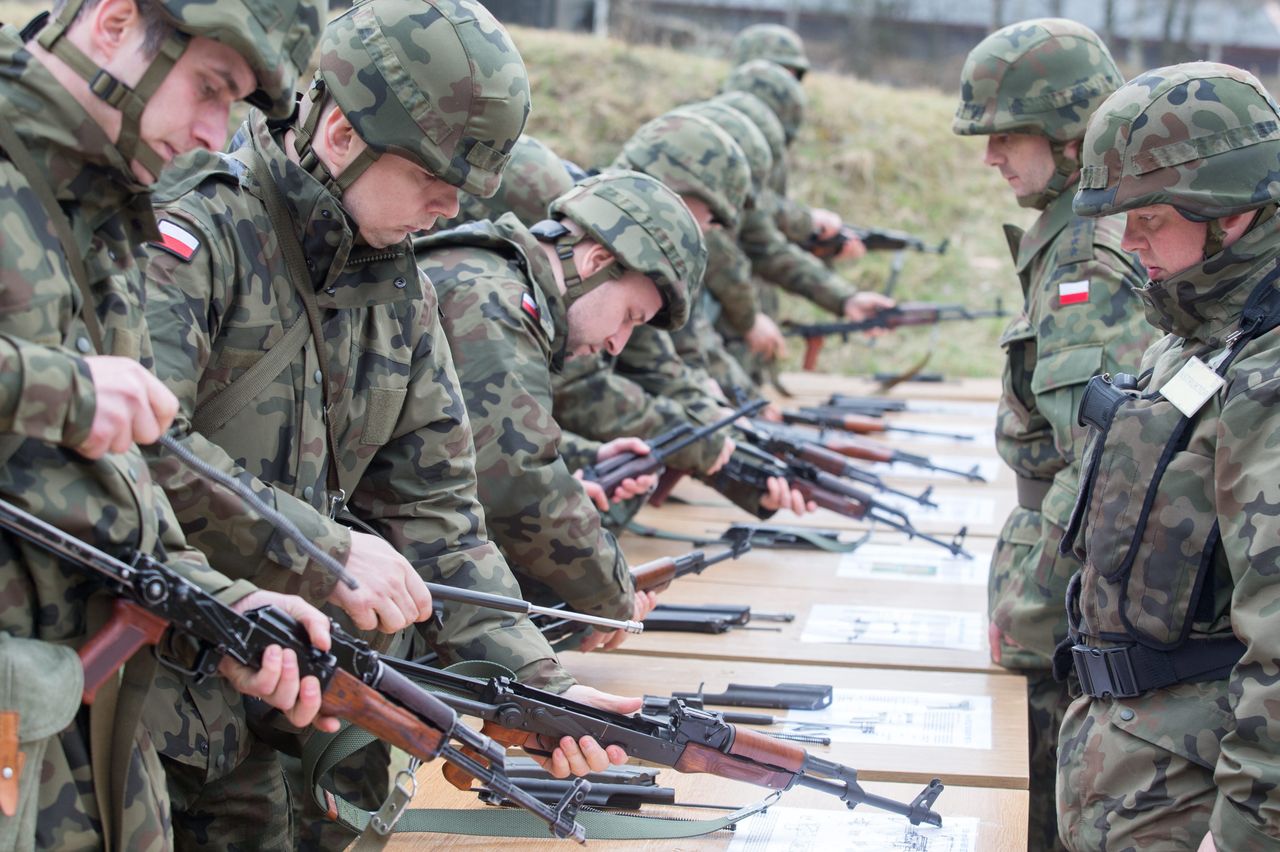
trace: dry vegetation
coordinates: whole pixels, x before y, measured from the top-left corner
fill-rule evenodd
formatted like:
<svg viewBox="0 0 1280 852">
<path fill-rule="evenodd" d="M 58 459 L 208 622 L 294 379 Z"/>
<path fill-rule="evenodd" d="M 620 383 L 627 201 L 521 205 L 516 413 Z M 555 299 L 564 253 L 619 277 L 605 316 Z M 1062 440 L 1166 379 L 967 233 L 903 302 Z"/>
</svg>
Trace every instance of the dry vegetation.
<svg viewBox="0 0 1280 852">
<path fill-rule="evenodd" d="M 931 90 L 890 89 L 865 80 L 819 73 L 805 78 L 812 108 L 793 152 L 791 185 L 796 198 L 840 212 L 853 222 L 911 231 L 934 243 L 949 235 L 952 247 L 946 256 L 909 254 L 895 292 L 900 298 L 927 299 L 990 307 L 1000 295 L 1010 309 L 1020 304 L 1021 296 L 999 225 L 1006 220 L 1026 225 L 1032 217 L 1017 207 L 999 176 L 981 165 L 981 140 L 955 137 L 949 130 L 954 97 Z M 535 97 L 530 130 L 562 154 L 587 166 L 608 163 L 633 129 L 672 106 L 711 95 L 729 69 L 723 61 L 661 49 L 562 33 L 517 28 L 512 31 L 530 69 Z M 851 373 L 903 370 L 932 348 L 934 354 L 929 368 L 954 376 L 998 375 L 1001 361 L 998 344 L 1001 320 L 943 326 L 936 335 L 924 330 L 904 330 L 871 346 L 859 341 L 829 341 L 820 366 L 827 371 Z M 889 270 L 889 256 L 880 254 L 841 269 L 861 287 L 881 289 Z M 791 318 L 818 318 L 823 312 L 800 299 L 787 299 L 783 312 Z"/>
</svg>

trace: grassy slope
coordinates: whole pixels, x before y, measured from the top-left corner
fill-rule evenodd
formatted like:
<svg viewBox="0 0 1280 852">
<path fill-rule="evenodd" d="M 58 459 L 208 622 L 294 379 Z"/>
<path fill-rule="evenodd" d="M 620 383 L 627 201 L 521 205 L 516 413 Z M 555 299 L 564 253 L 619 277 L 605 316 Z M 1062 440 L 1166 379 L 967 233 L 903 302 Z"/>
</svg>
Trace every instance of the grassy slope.
<svg viewBox="0 0 1280 852">
<path fill-rule="evenodd" d="M 840 212 L 853 222 L 912 231 L 933 242 L 950 235 L 952 248 L 945 256 L 909 254 L 895 293 L 901 298 L 927 299 L 990 307 L 1001 294 L 1007 307 L 1017 307 L 1021 298 L 999 225 L 1007 221 L 1028 225 L 1032 216 L 1017 207 L 999 175 L 981 165 L 982 140 L 956 137 L 949 130 L 954 98 L 934 91 L 891 89 L 858 79 L 814 73 L 804 81 L 811 103 L 806 125 L 793 150 L 791 185 L 796 198 Z M 535 98 L 530 130 L 566 157 L 591 166 L 606 163 L 635 128 L 674 105 L 713 94 L 729 67 L 721 61 L 666 50 L 561 33 L 515 28 L 512 32 L 530 70 Z M 856 374 L 874 370 L 900 370 L 934 349 L 929 369 L 953 375 L 990 376 L 999 374 L 1001 358 L 997 343 L 1002 320 L 943 325 L 935 338 L 926 330 L 907 330 L 875 343 L 829 341 L 820 365 L 823 370 Z M 882 253 L 841 270 L 861 287 L 881 288 L 887 274 L 889 257 Z M 805 301 L 788 298 L 783 313 L 792 318 L 818 318 L 823 312 Z"/>
</svg>

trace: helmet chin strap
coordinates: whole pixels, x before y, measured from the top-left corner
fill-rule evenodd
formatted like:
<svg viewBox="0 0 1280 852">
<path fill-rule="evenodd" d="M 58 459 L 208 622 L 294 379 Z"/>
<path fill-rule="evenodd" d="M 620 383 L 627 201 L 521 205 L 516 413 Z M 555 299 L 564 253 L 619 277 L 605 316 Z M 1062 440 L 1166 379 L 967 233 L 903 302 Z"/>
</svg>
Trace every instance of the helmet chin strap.
<svg viewBox="0 0 1280 852">
<path fill-rule="evenodd" d="M 1031 195 L 1018 197 L 1017 202 L 1021 207 L 1044 210 L 1067 189 L 1073 175 L 1081 168 L 1079 162 L 1066 156 L 1065 151 L 1066 143 L 1049 140 L 1054 163 L 1054 171 L 1045 187 L 1041 192 Z"/>
<path fill-rule="evenodd" d="M 576 234 L 558 222 L 540 223 L 540 225 L 554 225 L 555 227 L 537 227 L 533 232 L 538 239 L 552 244 L 560 261 L 566 290 L 565 295 L 566 309 L 587 293 L 609 280 L 620 278 L 624 271 L 615 259 L 593 273 L 585 277 L 580 274 L 574 256 L 574 248 L 588 236 L 585 232 Z"/>
<path fill-rule="evenodd" d="M 379 158 L 380 154 L 368 145 L 350 162 L 337 178 L 317 155 L 313 143 L 320 120 L 326 92 L 326 85 L 322 78 L 317 74 L 304 98 L 310 103 L 306 118 L 299 124 L 295 123 L 294 149 L 298 156 L 300 166 L 322 183 L 335 198 L 341 199 L 345 190 Z"/>
<path fill-rule="evenodd" d="M 88 83 L 91 93 L 122 114 L 122 122 L 116 146 L 126 160 L 139 162 L 154 178 L 158 178 L 166 163 L 162 156 L 141 139 L 141 120 L 148 102 L 173 68 L 189 44 L 189 37 L 170 26 L 158 52 L 134 87 L 130 87 L 96 64 L 66 37 L 67 30 L 83 5 L 83 0 L 69 0 L 57 18 L 50 20 L 38 35 L 37 41 L 47 51 L 57 57 Z"/>
</svg>

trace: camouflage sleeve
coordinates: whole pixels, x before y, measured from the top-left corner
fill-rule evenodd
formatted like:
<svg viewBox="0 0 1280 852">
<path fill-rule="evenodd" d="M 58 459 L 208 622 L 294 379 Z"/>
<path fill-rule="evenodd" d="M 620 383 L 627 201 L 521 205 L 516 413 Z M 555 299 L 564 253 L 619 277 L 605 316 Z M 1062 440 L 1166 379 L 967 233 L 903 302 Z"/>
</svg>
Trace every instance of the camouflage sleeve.
<svg viewBox="0 0 1280 852">
<path fill-rule="evenodd" d="M 0 431 L 63 446 L 77 446 L 88 438 L 95 410 L 95 395 L 87 363 L 63 349 L 0 334 Z"/>
<path fill-rule="evenodd" d="M 1280 604 L 1280 546 L 1280 516 L 1273 498 L 1280 468 L 1274 448 L 1280 437 L 1280 423 L 1274 413 L 1280 410 L 1280 379 L 1275 378 L 1275 350 L 1261 380 L 1225 403 L 1219 420 L 1214 463 L 1217 513 L 1223 547 L 1234 584 L 1231 602 L 1231 628 L 1247 649 L 1230 674 L 1229 692 L 1235 724 L 1223 738 L 1214 777 L 1219 790 L 1210 823 L 1218 849 L 1262 849 L 1280 846 L 1280 719 L 1275 710 L 1280 699 L 1275 673 L 1280 667 L 1280 633 L 1275 630 L 1275 613 Z"/>
<path fill-rule="evenodd" d="M 704 234 L 708 252 L 707 268 L 703 280 L 704 285 L 721 308 L 721 316 L 731 330 L 740 336 L 745 335 L 753 326 L 756 314 L 760 311 L 760 304 L 751 275 L 751 262 L 733 238 L 722 229 L 712 229 Z"/>
<path fill-rule="evenodd" d="M 652 396 L 673 400 L 683 407 L 692 421 L 702 424 L 713 422 L 722 415 L 722 401 L 713 396 L 710 387 L 710 377 L 703 371 L 691 368 L 678 354 L 669 334 L 644 324 L 635 328 L 627 344 L 617 358 L 614 368 L 617 373 L 633 381 Z"/>
<path fill-rule="evenodd" d="M 794 243 L 802 243 L 812 237 L 814 232 L 813 221 L 813 215 L 809 206 L 789 198 L 782 197 L 778 203 L 775 215 L 775 221 L 782 234 L 790 241 Z"/>
<path fill-rule="evenodd" d="M 630 436 L 651 439 L 683 424 L 694 423 L 687 410 L 674 400 L 652 396 L 635 382 L 615 372 L 605 358 L 571 359 L 554 384 L 554 415 L 561 426 L 585 437 L 603 442 L 619 437 Z M 723 436 L 718 435 L 695 443 L 669 457 L 669 467 L 685 470 L 703 470 L 712 465 L 723 446 Z"/>
<path fill-rule="evenodd" d="M 179 399 L 179 411 L 172 430 L 180 442 L 209 464 L 246 484 L 255 494 L 289 518 L 313 542 L 343 562 L 350 548 L 350 533 L 304 501 L 255 477 L 218 445 L 193 429 L 191 419 L 197 406 L 200 387 L 223 316 L 234 308 L 237 267 L 233 259 L 222 252 L 233 236 L 203 225 L 199 220 L 184 217 L 184 224 L 198 234 L 207 248 L 187 263 L 166 252 L 155 252 L 147 264 L 147 321 L 150 333 L 151 357 L 145 362 Z M 149 466 L 168 496 L 191 544 L 207 554 L 214 567 L 228 575 L 252 580 L 263 587 L 302 595 L 314 603 L 324 601 L 337 579 L 309 558 L 273 524 L 245 508 L 238 496 L 189 468 L 161 450 L 147 450 Z"/>
<path fill-rule="evenodd" d="M 534 321 L 519 309 L 519 296 L 514 299 L 488 298 L 485 310 L 453 311 L 450 337 L 455 343 L 455 363 L 467 390 L 468 413 L 475 425 L 479 490 L 495 541 L 518 571 L 554 591 L 574 608 L 610 617 L 630 617 L 634 610 L 634 588 L 626 561 L 616 542 L 601 526 L 599 514 L 559 453 L 560 429 L 553 417 L 550 369 Z M 505 289 L 506 282 L 478 278 L 466 286 L 470 295 Z"/>
<path fill-rule="evenodd" d="M 1132 289 L 1142 281 L 1128 260 L 1104 248 L 1096 248 L 1091 260 L 1058 265 L 1040 279 L 1031 307 L 1031 319 L 1037 330 L 1038 353 L 1031 384 L 1036 407 L 1051 428 L 1054 447 L 1063 464 L 1041 508 L 1046 520 L 1065 529 L 1076 497 L 1080 459 L 1087 432 L 1077 421 L 1078 406 L 1088 381 L 1096 374 L 1134 370 L 1155 333 Z M 1075 292 L 1087 286 L 1087 300 L 1063 301 L 1062 291 Z M 1110 224 L 1099 222 L 1099 229 Z"/>
<path fill-rule="evenodd" d="M 767 205 L 748 212 L 744 220 L 739 237 L 739 243 L 752 264 L 753 273 L 788 291 L 811 301 L 834 314 L 842 314 L 844 302 L 856 292 L 853 287 L 827 268 L 821 261 L 787 239 L 778 228 L 771 211 Z"/>
<path fill-rule="evenodd" d="M 591 440 L 575 433 L 562 429 L 560 447 L 560 454 L 569 470 L 574 472 L 596 463 L 602 442 Z"/>
<path fill-rule="evenodd" d="M 477 494 L 477 460 L 472 429 L 451 350 L 441 325 L 434 289 L 424 278 L 419 320 L 425 328 L 416 349 L 405 401 L 389 442 L 379 448 L 348 502 L 354 513 L 371 524 L 412 563 L 427 581 L 514 597 L 522 595 L 510 567 L 488 534 L 483 490 Z M 559 665 L 549 644 L 526 617 L 446 602 L 444 628 L 432 641 L 447 662 L 478 658 L 501 664 L 514 671 L 520 680 L 561 691 L 574 683 Z M 474 437 L 484 445 L 482 432 Z"/>
</svg>

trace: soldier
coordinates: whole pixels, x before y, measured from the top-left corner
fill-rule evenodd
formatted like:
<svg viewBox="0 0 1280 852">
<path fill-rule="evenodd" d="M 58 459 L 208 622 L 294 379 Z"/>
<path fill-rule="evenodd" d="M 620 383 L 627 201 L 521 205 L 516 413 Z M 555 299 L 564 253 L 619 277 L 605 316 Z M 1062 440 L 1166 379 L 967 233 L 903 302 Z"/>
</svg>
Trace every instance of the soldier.
<svg viewBox="0 0 1280 852">
<path fill-rule="evenodd" d="M 737 33 L 729 45 L 729 59 L 735 67 L 757 59 L 768 60 L 788 70 L 798 81 L 802 81 L 811 66 L 800 37 L 795 31 L 785 26 L 776 24 L 756 24 L 747 27 Z"/>
<path fill-rule="evenodd" d="M 653 604 L 651 595 L 636 594 L 626 560 L 559 451 L 560 430 L 552 416 L 552 374 L 566 360 L 606 350 L 616 354 L 637 324 L 680 325 L 688 318 L 688 291 L 702 275 L 706 252 L 695 220 L 676 195 L 653 179 L 623 171 L 587 179 L 550 204 L 550 219 L 527 229 L 510 213 L 493 222 L 481 221 L 419 240 L 415 245 L 421 270 L 438 285 L 444 329 L 453 345 L 464 400 L 475 426 L 480 493 L 495 539 L 524 575 L 576 607 L 618 617 L 645 614 Z M 608 458 L 614 447 L 605 444 L 596 459 Z M 616 637 L 600 634 L 596 640 L 616 645 Z"/>
<path fill-rule="evenodd" d="M 158 458 L 154 473 L 170 494 L 189 538 L 223 571 L 337 605 L 357 628 L 389 636 L 432 615 L 423 579 L 518 596 L 509 568 L 487 536 L 484 513 L 476 499 L 473 438 L 430 284 L 418 274 L 407 235 L 457 211 L 457 190 L 492 193 L 530 108 L 525 67 L 504 29 L 478 4 L 461 0 L 375 0 L 357 5 L 326 28 L 316 76 L 291 123 L 252 113 L 226 155 L 198 157 L 170 176 L 159 194 L 164 234 L 148 268 L 156 373 L 178 393 L 181 440 L 208 462 L 250 483 L 362 582 L 357 592 L 336 584 L 270 528 L 223 511 L 227 496 L 216 486 Z M 189 843 L 294 848 L 295 842 L 327 846 L 351 840 L 337 825 L 325 833 L 307 821 L 297 842 L 282 814 L 289 799 L 276 756 L 264 740 L 250 734 L 239 702 L 214 685 L 193 685 L 170 675 L 167 692 L 147 707 L 152 729 L 164 732 L 177 832 Z M 482 658 L 503 664 L 524 680 L 560 691 L 574 684 L 527 618 L 448 604 L 435 644 L 446 661 Z M 339 792 L 378 797 L 385 772 L 376 755 L 339 780 Z M 561 771 L 586 768 L 576 743 L 554 758 Z M 351 531 L 332 517 L 342 507 L 372 532 Z M 594 741 L 582 745 L 595 769 L 610 762 Z M 299 803 L 313 798 L 309 787 L 292 794 Z M 455 89 L 468 91 L 470 101 L 451 98 Z"/>
<path fill-rule="evenodd" d="M 459 214 L 451 219 L 438 221 L 436 230 L 444 230 L 464 223 L 486 219 L 495 220 L 505 213 L 513 213 L 525 226 L 530 226 L 545 218 L 549 203 L 570 189 L 575 182 L 564 162 L 542 141 L 525 133 L 521 135 L 511 150 L 510 159 L 497 189 L 493 195 L 484 198 L 465 192 L 459 195 Z"/>
<path fill-rule="evenodd" d="M 1065 685 L 1052 679 L 1050 658 L 1066 627 L 1061 602 L 1076 561 L 1057 552 L 1076 492 L 1084 432 L 1075 415 L 1086 381 L 1101 371 L 1115 371 L 1134 364 L 1155 331 L 1145 321 L 1132 289 L 1141 279 L 1135 260 L 1120 247 L 1121 221 L 1082 219 L 1071 214 L 1069 189 L 1079 180 L 1081 142 L 1090 113 L 1123 81 L 1105 45 L 1087 27 L 1062 19 L 1041 19 L 1010 25 L 988 36 L 970 52 L 962 73 L 960 103 L 952 128 L 959 135 L 987 135 L 985 164 L 1000 171 L 1021 206 L 1042 211 L 1029 231 L 1005 225 L 1024 298 L 1023 311 L 1005 330 L 1001 342 L 1007 356 L 996 437 L 998 451 L 1017 476 L 1019 505 L 1005 522 L 994 555 L 988 589 L 992 660 L 1028 678 L 1031 791 L 1029 848 L 1056 848 L 1053 802 L 1056 731 L 1070 698 Z"/>
<path fill-rule="evenodd" d="M 149 353 L 142 301 L 139 244 L 157 234 L 147 188 L 172 156 L 195 147 L 222 145 L 232 102 L 245 97 L 277 116 L 289 113 L 297 67 L 307 61 L 319 29 L 319 11 L 312 2 L 261 4 L 72 0 L 18 30 L 0 29 L 3 172 L 3 306 L 0 310 L 0 397 L 3 401 L 0 494 L 59 528 L 128 561 L 138 552 L 152 555 L 240 610 L 275 602 L 300 619 L 317 646 L 328 647 L 327 621 L 302 600 L 262 591 L 219 574 L 186 543 L 134 442 L 154 442 L 168 427 L 176 407 L 171 393 L 135 362 Z M 0 707 L 6 720 L 0 746 L 8 756 L 0 788 L 0 848 L 162 849 L 171 846 L 167 799 L 150 732 L 138 725 L 138 709 L 154 673 L 154 656 L 141 652 L 99 691 L 93 707 L 81 706 L 82 668 L 76 650 L 105 622 L 111 602 L 93 578 L 73 572 L 52 555 L 7 535 L 0 539 L 0 581 L 6 596 L 0 611 Z M 265 655 L 260 673 L 223 663 L 222 670 L 240 690 L 269 697 L 300 726 L 313 718 L 321 700 L 314 677 L 299 683 L 296 657 L 277 648 Z"/>
<path fill-rule="evenodd" d="M 1084 693 L 1070 707 L 1062 726 L 1058 790 L 1061 837 L 1070 849 L 1255 850 L 1280 848 L 1280 722 L 1275 671 L 1280 667 L 1280 636 L 1275 629 L 1277 513 L 1276 443 L 1280 430 L 1280 292 L 1276 260 L 1280 255 L 1280 134 L 1280 107 L 1256 79 L 1245 71 L 1211 62 L 1151 70 L 1128 83 L 1104 102 L 1088 125 L 1075 212 L 1086 217 L 1125 213 L 1124 247 L 1137 253 L 1150 278 L 1137 292 L 1151 322 L 1166 334 L 1147 350 L 1134 374 L 1093 379 L 1080 412 L 1091 427 L 1082 462 L 1084 475 L 1065 541 L 1085 563 L 1068 596 L 1071 631 L 1062 662 L 1074 660 Z"/>
</svg>

